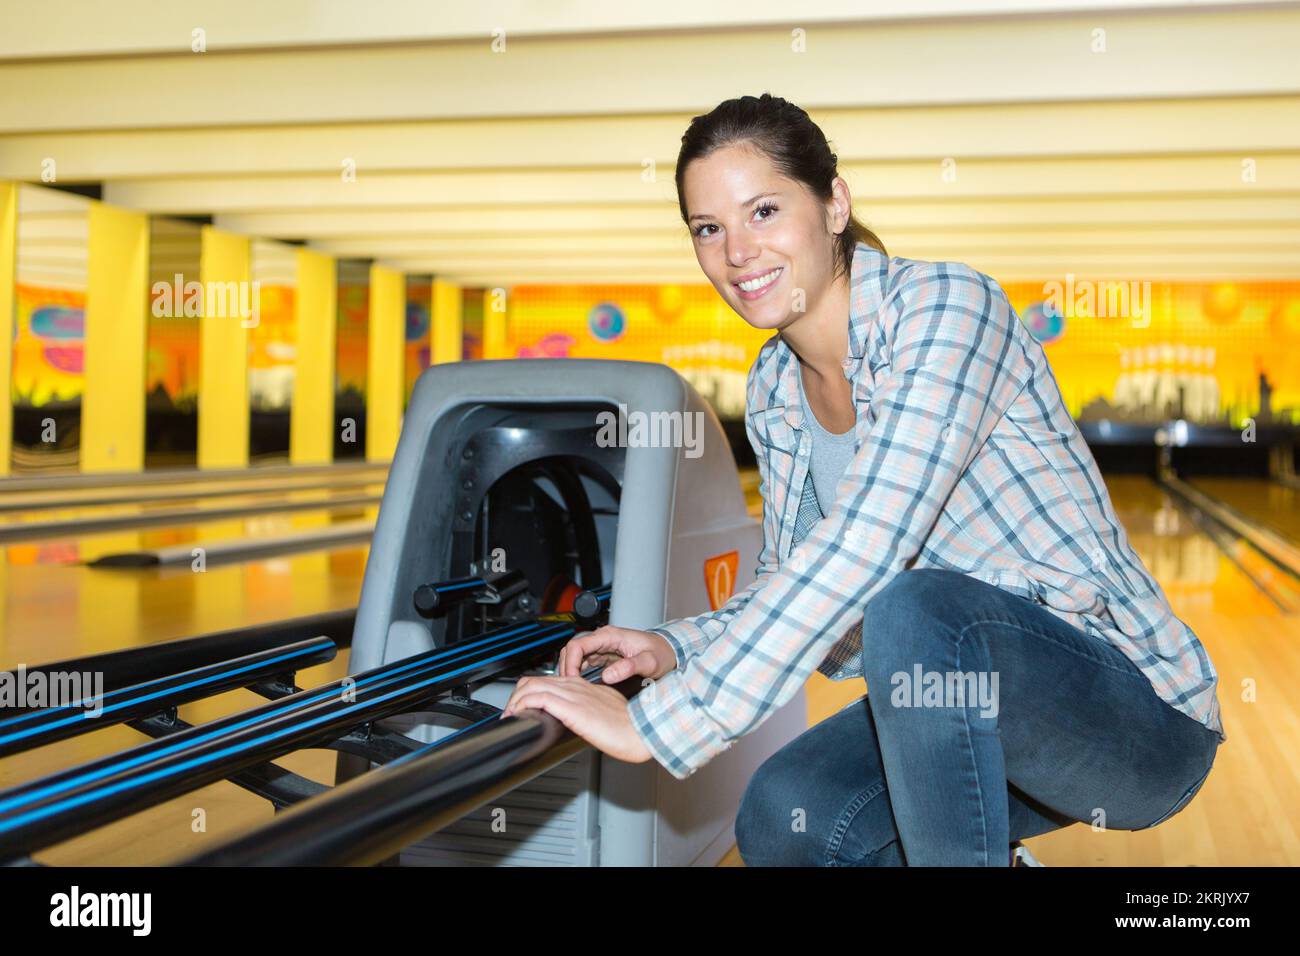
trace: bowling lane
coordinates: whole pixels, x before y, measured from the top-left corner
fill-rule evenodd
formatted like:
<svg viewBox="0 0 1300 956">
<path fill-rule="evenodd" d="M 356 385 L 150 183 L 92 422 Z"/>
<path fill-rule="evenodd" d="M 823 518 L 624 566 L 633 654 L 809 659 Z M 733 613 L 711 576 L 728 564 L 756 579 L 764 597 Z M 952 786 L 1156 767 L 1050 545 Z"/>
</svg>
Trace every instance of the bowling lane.
<svg viewBox="0 0 1300 956">
<path fill-rule="evenodd" d="M 251 544 L 314 531 L 324 532 L 342 525 L 365 521 L 374 522 L 378 512 L 377 501 L 373 503 L 279 512 L 203 520 L 201 513 L 189 512 L 186 519 L 173 524 L 150 527 L 116 529 L 72 535 L 63 535 L 0 545 L 0 561 L 12 566 L 39 565 L 63 565 L 87 563 L 109 556 L 185 546 L 212 548 L 229 543 L 242 542 Z"/>
<path fill-rule="evenodd" d="M 1188 483 L 1249 519 L 1275 532 L 1295 544 L 1300 544 L 1300 491 L 1265 479 L 1213 477 L 1189 478 Z"/>
<path fill-rule="evenodd" d="M 208 567 L 200 572 L 188 566 L 136 569 L 0 564 L 0 670 L 107 652 L 157 642 L 357 606 L 368 548 L 353 546 Z"/>
<path fill-rule="evenodd" d="M 108 503 L 77 508 L 46 508 L 0 513 L 0 542 L 44 540 L 110 531 L 139 530 L 149 527 L 163 528 L 227 520 L 245 515 L 365 507 L 379 504 L 384 485 L 383 479 L 364 484 L 284 491 L 249 489 L 242 493 L 210 497 Z"/>
<path fill-rule="evenodd" d="M 255 462 L 245 467 L 218 469 L 186 467 L 163 467 L 131 472 L 80 472 L 74 466 L 65 471 L 25 470 L 20 467 L 15 473 L 0 480 L 0 494 L 17 493 L 43 493 L 54 497 L 78 490 L 135 489 L 161 489 L 167 486 L 202 486 L 214 482 L 249 482 L 260 484 L 285 479 L 292 481 L 322 480 L 326 482 L 368 477 L 379 478 L 387 472 L 388 463 L 352 460 L 323 465 L 294 465 L 278 463 Z M 14 451 L 15 465 L 22 456 L 17 447 Z"/>
<path fill-rule="evenodd" d="M 1244 614 L 1277 615 L 1278 608 L 1173 502 L 1154 482 L 1142 476 L 1110 475 L 1105 478 L 1114 506 L 1135 551 L 1163 588 L 1176 614 L 1220 610 Z M 761 517 L 762 503 L 758 493 L 758 471 L 752 469 L 742 472 L 741 480 L 750 514 Z"/>
<path fill-rule="evenodd" d="M 316 551 L 192 570 L 190 566 L 138 569 L 0 562 L 0 670 L 49 662 L 357 606 L 369 547 L 361 546 Z M 271 816 L 269 804 L 223 781 L 42 852 L 36 858 L 46 864 L 136 865 L 162 863 L 197 848 L 206 835 L 232 833 Z M 0 789 L 143 743 L 147 738 L 125 726 L 115 726 L 0 760 Z M 259 705 L 264 700 L 244 689 L 181 706 L 180 717 L 193 724 L 202 723 Z M 278 764 L 324 784 L 333 783 L 333 752 L 306 749 L 279 759 Z M 348 649 L 342 649 L 334 660 L 303 671 L 298 676 L 299 686 L 316 686 L 347 674 Z M 193 528 L 189 531 L 240 532 L 247 522 L 227 522 L 224 529 Z M 205 832 L 194 830 L 197 810 L 201 810 Z M 303 515 L 287 519 L 301 524 Z"/>
<path fill-rule="evenodd" d="M 79 563 L 104 554 L 180 545 L 202 546 L 234 539 L 255 540 L 377 518 L 377 505 L 259 515 L 154 528 L 124 530 L 0 546 L 0 669 L 49 662 L 356 606 L 368 553 L 368 546 L 331 547 L 234 563 L 213 562 L 198 570 L 190 564 L 155 568 L 102 568 Z M 48 864 L 138 865 L 163 863 L 199 849 L 203 841 L 271 818 L 270 805 L 227 782 L 220 782 L 39 853 L 36 860 Z M 0 789 L 143 743 L 144 735 L 120 725 L 0 760 Z M 180 718 L 196 725 L 257 706 L 265 701 L 244 689 L 181 706 Z M 323 750 L 304 750 L 279 759 L 277 764 L 324 784 L 333 784 L 334 753 Z M 302 671 L 299 686 L 316 686 L 347 674 L 348 650 L 344 649 L 330 662 Z M 198 810 L 206 833 L 194 829 Z"/>
<path fill-rule="evenodd" d="M 128 481 L 108 486 L 86 487 L 64 487 L 44 488 L 10 489 L 5 482 L 0 482 L 0 513 L 19 511 L 43 511 L 113 504 L 138 504 L 170 501 L 181 502 L 195 499 L 264 493 L 364 487 L 385 481 L 385 468 L 335 475 L 281 476 L 260 477 L 254 470 L 238 478 L 199 478 L 162 484 Z"/>
<path fill-rule="evenodd" d="M 1172 498 L 1152 481 L 1142 476 L 1104 475 L 1117 514 L 1126 529 L 1133 548 L 1163 588 L 1175 613 L 1181 617 L 1200 612 L 1215 611 L 1276 616 L 1279 609 L 1222 550 L 1174 503 Z"/>
</svg>

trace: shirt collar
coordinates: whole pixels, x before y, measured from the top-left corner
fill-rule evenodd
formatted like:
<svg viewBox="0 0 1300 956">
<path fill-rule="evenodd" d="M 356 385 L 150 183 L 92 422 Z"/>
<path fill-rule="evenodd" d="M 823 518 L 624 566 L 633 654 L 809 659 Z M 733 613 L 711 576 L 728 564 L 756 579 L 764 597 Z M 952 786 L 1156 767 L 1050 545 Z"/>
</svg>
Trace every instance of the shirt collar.
<svg viewBox="0 0 1300 956">
<path fill-rule="evenodd" d="M 890 261 L 887 256 L 864 242 L 858 242 L 855 248 L 850 277 L 848 344 L 845 372 L 847 378 L 855 379 L 866 350 L 870 327 L 880 308 Z M 769 377 L 778 383 L 778 387 L 770 389 L 761 399 L 767 403 L 753 409 L 751 413 L 783 409 L 786 422 L 794 427 L 803 427 L 804 413 L 799 393 L 798 359 L 778 333 L 765 343 L 758 360 L 757 378 L 761 381 Z"/>
</svg>

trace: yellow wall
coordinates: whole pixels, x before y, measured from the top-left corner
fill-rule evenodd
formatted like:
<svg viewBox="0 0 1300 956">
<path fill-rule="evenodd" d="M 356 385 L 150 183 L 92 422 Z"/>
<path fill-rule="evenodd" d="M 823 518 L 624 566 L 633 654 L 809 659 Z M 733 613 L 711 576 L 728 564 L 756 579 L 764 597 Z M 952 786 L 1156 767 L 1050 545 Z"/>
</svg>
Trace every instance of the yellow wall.
<svg viewBox="0 0 1300 956">
<path fill-rule="evenodd" d="M 337 291 L 335 258 L 302 248 L 298 252 L 298 281 L 296 301 L 295 374 L 291 415 L 290 458 L 292 464 L 325 464 L 333 461 L 334 437 L 335 358 Z"/>
<path fill-rule="evenodd" d="M 514 295 L 517 289 L 505 290 L 488 289 L 484 293 L 482 320 L 483 334 L 482 355 L 483 359 L 499 359 L 516 357 L 516 353 L 511 346 L 516 318 L 514 306 Z M 531 314 L 526 308 L 519 316 L 521 322 L 525 322 Z M 547 287 L 526 287 L 534 290 Z"/>
<path fill-rule="evenodd" d="M 89 210 L 89 258 L 84 341 L 84 389 L 82 399 L 80 469 L 87 472 L 136 471 L 144 468 L 145 426 L 145 371 L 149 305 L 149 217 L 93 201 Z"/>
<path fill-rule="evenodd" d="M 402 273 L 376 265 L 371 270 L 366 415 L 366 457 L 372 461 L 390 461 L 396 448 L 401 423 L 404 377 L 405 324 L 405 278 Z"/>
<path fill-rule="evenodd" d="M 431 320 L 432 324 L 430 364 L 461 361 L 463 357 L 463 297 L 461 287 L 443 280 L 435 280 L 433 286 Z"/>
<path fill-rule="evenodd" d="M 236 468 L 248 466 L 249 455 L 248 337 L 245 317 L 228 302 L 224 310 L 208 309 L 208 304 L 215 301 L 212 291 L 216 284 L 235 284 L 232 290 L 241 302 L 246 297 L 251 301 L 250 240 L 206 225 L 203 229 L 200 272 L 205 292 L 205 309 L 201 320 L 200 373 L 198 416 L 198 464 L 200 468 Z"/>
</svg>

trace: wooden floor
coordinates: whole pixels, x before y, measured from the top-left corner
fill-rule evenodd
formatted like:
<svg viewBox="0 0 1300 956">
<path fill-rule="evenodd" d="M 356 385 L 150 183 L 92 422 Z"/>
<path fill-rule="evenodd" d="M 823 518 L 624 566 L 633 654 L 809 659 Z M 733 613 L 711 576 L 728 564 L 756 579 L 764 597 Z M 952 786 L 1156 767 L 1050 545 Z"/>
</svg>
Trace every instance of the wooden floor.
<svg viewBox="0 0 1300 956">
<path fill-rule="evenodd" d="M 1221 676 L 1220 701 L 1228 736 L 1205 787 L 1184 811 L 1154 830 L 1097 832 L 1082 823 L 1028 841 L 1032 852 L 1050 866 L 1122 866 L 1297 865 L 1300 857 L 1300 616 L 1281 613 L 1144 478 L 1107 478 L 1113 499 L 1137 552 L 1163 585 L 1176 613 L 1200 635 Z M 101 571 L 59 560 L 60 548 L 78 548 L 76 541 L 43 543 L 39 561 L 28 544 L 0 548 L 1 669 L 44 662 L 356 604 L 366 549 L 350 548 L 214 568 L 200 575 L 184 571 Z M 53 864 L 138 865 L 173 861 L 271 816 L 268 805 L 230 784 L 221 782 L 38 854 L 38 861 Z M 0 761 L 0 789 L 142 742 L 135 732 L 119 726 Z M 861 679 L 835 683 L 815 673 L 807 687 L 809 727 L 866 692 Z M 247 691 L 238 691 L 181 708 L 182 717 L 197 724 L 262 703 Z M 333 753 L 306 750 L 278 762 L 324 784 L 333 782 Z M 345 656 L 300 674 L 301 686 L 314 686 L 347 673 Z M 754 510 L 754 475 L 743 477 Z M 743 865 L 733 848 L 721 865 Z M 215 531 L 217 538 L 236 536 L 233 526 Z"/>
</svg>

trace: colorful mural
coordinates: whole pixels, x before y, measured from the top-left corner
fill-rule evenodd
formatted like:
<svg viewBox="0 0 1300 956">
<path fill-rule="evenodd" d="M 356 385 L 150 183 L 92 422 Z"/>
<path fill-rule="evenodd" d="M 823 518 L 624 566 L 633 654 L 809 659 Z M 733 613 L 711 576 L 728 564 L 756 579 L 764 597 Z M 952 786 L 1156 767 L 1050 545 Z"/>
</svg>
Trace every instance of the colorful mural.
<svg viewBox="0 0 1300 956">
<path fill-rule="evenodd" d="M 86 293 L 80 290 L 42 288 L 21 283 L 16 285 L 16 319 L 14 335 L 12 399 L 15 404 L 31 407 L 79 401 L 83 390 L 83 356 Z"/>
<path fill-rule="evenodd" d="M 1083 419 L 1105 418 L 1150 421 L 1173 417 L 1240 426 L 1247 418 L 1300 423 L 1300 282 L 1204 283 L 1111 283 L 1066 277 L 1061 281 L 1006 283 L 1002 286 L 1028 329 L 1043 345 L 1071 413 Z M 745 375 L 768 335 L 747 325 L 707 286 L 584 286 L 520 286 L 511 291 L 507 339 L 510 356 L 617 358 L 668 363 L 691 381 L 725 419 L 743 414 Z"/>
<path fill-rule="evenodd" d="M 666 363 L 688 379 L 725 419 L 743 415 L 745 383 L 749 367 L 769 333 L 748 327 L 716 294 L 711 286 L 564 285 L 556 286 L 516 286 L 509 295 L 508 354 L 517 357 L 611 358 Z"/>
<path fill-rule="evenodd" d="M 261 411 L 289 411 L 292 400 L 296 353 L 295 287 L 283 284 L 262 284 L 259 291 L 259 314 L 257 324 L 248 329 L 248 364 L 250 408 Z"/>
<path fill-rule="evenodd" d="M 1197 422 L 1242 425 L 1247 418 L 1300 424 L 1300 282 L 1199 283 L 1091 282 L 1069 277 L 1060 283 L 1005 283 L 1009 300 L 1043 345 L 1070 411 L 1078 418 L 1147 421 L 1178 417 Z"/>
</svg>

